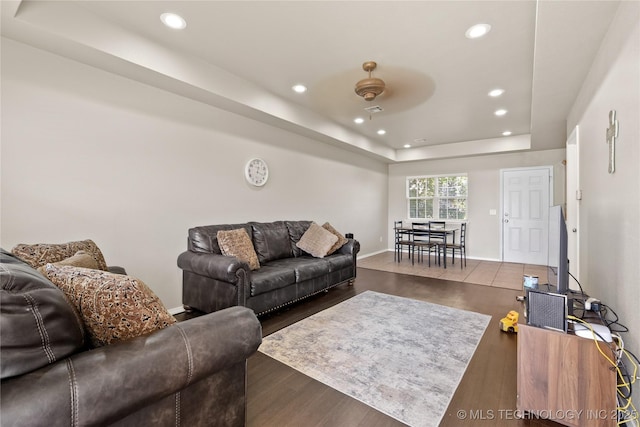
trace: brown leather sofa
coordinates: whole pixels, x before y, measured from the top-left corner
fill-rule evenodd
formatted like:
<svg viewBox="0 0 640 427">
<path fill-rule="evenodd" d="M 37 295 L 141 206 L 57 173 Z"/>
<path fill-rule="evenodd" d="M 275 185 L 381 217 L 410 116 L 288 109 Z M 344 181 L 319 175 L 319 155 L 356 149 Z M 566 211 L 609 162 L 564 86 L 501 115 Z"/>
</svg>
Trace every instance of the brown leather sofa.
<svg viewBox="0 0 640 427">
<path fill-rule="evenodd" d="M 343 283 L 353 283 L 356 276 L 356 257 L 360 247 L 358 241 L 350 238 L 336 253 L 316 259 L 295 246 L 313 221 L 277 221 L 268 223 L 254 222 L 235 224 L 200 226 L 189 229 L 188 238 L 188 250 L 178 256 L 178 265 L 183 271 L 183 303 L 187 309 L 194 308 L 208 313 L 232 306 L 244 306 L 253 309 L 256 314 L 260 315 L 326 290 Z M 260 264 L 260 269 L 251 270 L 248 264 L 235 257 L 222 255 L 217 236 L 219 230 L 234 230 L 244 228 L 251 240 Z"/>
<path fill-rule="evenodd" d="M 81 322 L 62 292 L 37 271 L 8 252 L 2 250 L 0 268 L 0 306 L 1 352 L 0 425 L 5 426 L 140 426 L 144 425 L 163 426 L 187 425 L 192 426 L 244 426 L 246 417 L 246 359 L 256 351 L 261 342 L 261 326 L 253 312 L 247 308 L 237 307 L 174 324 L 151 334 L 96 348 L 89 348 Z"/>
</svg>

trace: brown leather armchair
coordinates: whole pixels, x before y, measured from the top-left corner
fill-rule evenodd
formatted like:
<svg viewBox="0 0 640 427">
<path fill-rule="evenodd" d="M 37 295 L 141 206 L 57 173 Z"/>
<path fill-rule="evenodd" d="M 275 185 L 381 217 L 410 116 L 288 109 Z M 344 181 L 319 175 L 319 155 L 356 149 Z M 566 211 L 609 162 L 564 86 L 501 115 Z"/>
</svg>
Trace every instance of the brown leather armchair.
<svg viewBox="0 0 640 427">
<path fill-rule="evenodd" d="M 246 359 L 256 351 L 261 342 L 261 326 L 251 309 L 235 307 L 175 324 L 154 333 L 90 350 L 84 342 L 82 331 L 77 330 L 78 322 L 68 304 L 62 292 L 35 270 L 3 250 L 0 272 L 0 313 L 2 372 L 0 411 L 2 426 L 82 426 L 97 425 L 138 426 L 142 425 L 241 426 L 245 424 L 246 404 Z"/>
</svg>

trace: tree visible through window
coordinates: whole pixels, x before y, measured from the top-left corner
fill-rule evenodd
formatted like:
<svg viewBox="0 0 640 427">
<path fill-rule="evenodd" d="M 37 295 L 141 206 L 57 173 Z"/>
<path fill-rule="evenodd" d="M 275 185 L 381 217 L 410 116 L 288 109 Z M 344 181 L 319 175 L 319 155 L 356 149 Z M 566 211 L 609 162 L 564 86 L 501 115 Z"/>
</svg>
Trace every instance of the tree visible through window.
<svg viewBox="0 0 640 427">
<path fill-rule="evenodd" d="M 466 175 L 457 175 L 453 176 L 433 176 L 407 177 L 407 184 L 408 215 L 409 219 L 422 219 L 463 220 L 467 219 L 467 210 L 468 180 Z"/>
</svg>

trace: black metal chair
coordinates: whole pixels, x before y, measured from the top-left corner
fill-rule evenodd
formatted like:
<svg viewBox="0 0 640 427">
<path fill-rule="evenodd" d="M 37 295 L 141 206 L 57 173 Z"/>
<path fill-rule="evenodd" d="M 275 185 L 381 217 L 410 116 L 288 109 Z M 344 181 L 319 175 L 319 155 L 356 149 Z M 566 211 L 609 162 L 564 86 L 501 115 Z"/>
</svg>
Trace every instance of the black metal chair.
<svg viewBox="0 0 640 427">
<path fill-rule="evenodd" d="M 445 221 L 429 221 L 429 227 L 431 235 L 431 241 L 439 245 L 437 253 L 439 254 L 437 260 L 439 266 L 440 264 L 440 250 L 444 245 L 447 235 L 444 231 L 446 225 Z"/>
<path fill-rule="evenodd" d="M 463 258 L 464 260 L 464 267 L 466 267 L 466 237 L 467 223 L 463 222 L 460 227 L 460 237 L 458 243 L 454 242 L 447 244 L 447 251 L 451 250 L 452 264 L 456 263 L 455 262 L 455 254 L 456 250 L 459 251 L 461 268 L 462 270 L 463 266 Z M 446 256 L 446 254 L 443 255 Z"/>
<path fill-rule="evenodd" d="M 417 248 L 418 254 L 418 262 L 423 259 L 425 250 L 427 254 L 429 268 L 431 265 L 431 253 L 435 250 L 439 260 L 440 253 L 438 239 L 433 239 L 433 235 L 430 231 L 430 223 L 412 223 L 413 236 L 412 257 L 412 265 L 415 261 L 415 253 Z"/>
<path fill-rule="evenodd" d="M 394 221 L 395 245 L 395 255 L 394 257 L 395 261 L 400 262 L 402 259 L 402 249 L 406 246 L 408 250 L 409 256 L 411 256 L 413 241 L 412 231 L 403 227 L 403 221 Z"/>
</svg>

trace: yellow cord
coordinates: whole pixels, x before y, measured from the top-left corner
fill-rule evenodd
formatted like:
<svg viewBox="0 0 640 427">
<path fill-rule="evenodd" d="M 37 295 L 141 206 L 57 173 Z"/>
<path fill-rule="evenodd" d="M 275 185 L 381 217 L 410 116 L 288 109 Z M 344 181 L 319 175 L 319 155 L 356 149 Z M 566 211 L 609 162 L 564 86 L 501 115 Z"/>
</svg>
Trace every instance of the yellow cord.
<svg viewBox="0 0 640 427">
<path fill-rule="evenodd" d="M 630 413 L 634 415 L 630 418 L 627 418 L 620 421 L 617 425 L 621 425 L 629 421 L 640 420 L 639 415 L 631 399 L 632 398 L 628 398 L 625 406 L 621 408 L 624 413 Z M 630 378 L 632 378 L 630 382 L 621 384 L 621 386 L 625 386 L 629 389 L 631 384 L 635 384 L 637 376 L 638 367 L 633 360 L 630 355 L 626 350 L 622 349 L 623 354 L 627 356 L 627 358 L 633 367 L 633 373 Z M 628 410 L 630 407 L 630 411 Z"/>
<path fill-rule="evenodd" d="M 584 324 L 592 333 L 593 339 L 596 346 L 601 355 L 615 368 L 619 377 L 623 382 L 623 383 L 617 385 L 617 392 L 624 400 L 625 398 L 620 389 L 622 387 L 629 388 L 630 384 L 634 384 L 638 368 L 637 366 L 630 357 L 626 350 L 622 350 L 633 365 L 634 374 L 632 375 L 632 379 L 629 384 L 624 381 L 624 377 L 617 363 L 616 363 L 603 352 L 599 345 L 596 333 L 591 325 L 583 320 L 574 316 L 568 315 L 568 319 Z M 623 419 L 616 424 L 621 425 L 629 421 L 635 420 L 639 419 L 638 413 L 631 399 L 632 398 L 626 398 L 627 404 L 623 406 L 617 406 L 616 410 L 623 412 L 628 412 L 629 407 L 633 416 L 632 418 Z"/>
<path fill-rule="evenodd" d="M 590 324 L 581 319 L 574 316 L 569 315 L 568 318 L 572 320 L 577 321 L 585 325 L 592 333 L 593 338 L 595 343 L 598 350 L 609 362 L 612 366 L 617 368 L 617 364 L 606 355 L 601 349 L 598 343 L 597 337 L 596 333 Z"/>
</svg>

